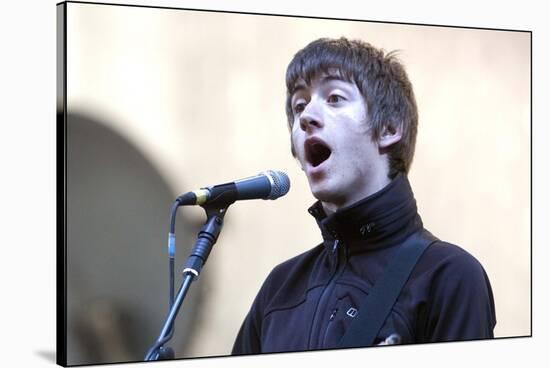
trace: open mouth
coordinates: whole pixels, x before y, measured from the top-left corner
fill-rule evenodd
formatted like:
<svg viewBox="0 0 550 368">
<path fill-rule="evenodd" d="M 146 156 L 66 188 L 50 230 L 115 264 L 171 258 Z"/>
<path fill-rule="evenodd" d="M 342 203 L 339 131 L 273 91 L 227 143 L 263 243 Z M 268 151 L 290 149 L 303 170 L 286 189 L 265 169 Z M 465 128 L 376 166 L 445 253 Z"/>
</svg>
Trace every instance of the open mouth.
<svg viewBox="0 0 550 368">
<path fill-rule="evenodd" d="M 305 143 L 305 157 L 308 163 L 310 163 L 313 167 L 317 167 L 329 158 L 332 152 L 328 145 L 319 138 L 314 137 L 306 140 Z"/>
</svg>

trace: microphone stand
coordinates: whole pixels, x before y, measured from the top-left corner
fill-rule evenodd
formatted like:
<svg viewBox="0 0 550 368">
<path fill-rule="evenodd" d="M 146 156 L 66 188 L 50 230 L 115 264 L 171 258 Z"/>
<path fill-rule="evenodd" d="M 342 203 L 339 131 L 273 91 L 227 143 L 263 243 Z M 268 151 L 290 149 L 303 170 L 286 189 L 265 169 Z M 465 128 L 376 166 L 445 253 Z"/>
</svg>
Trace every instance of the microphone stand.
<svg viewBox="0 0 550 368">
<path fill-rule="evenodd" d="M 199 275 L 223 227 L 223 219 L 228 208 L 235 200 L 229 201 L 214 201 L 210 204 L 202 206 L 206 210 L 207 219 L 200 232 L 183 271 L 184 279 L 174 300 L 172 300 L 173 294 L 173 290 L 171 290 L 170 302 L 170 308 L 167 316 L 160 333 L 156 341 L 150 348 L 145 356 L 144 360 L 148 361 L 173 359 L 175 355 L 173 349 L 163 345 L 170 340 L 173 335 L 173 324 L 185 297 L 191 284 Z M 174 221 L 176 209 L 181 204 L 177 199 L 172 209 L 171 230 L 169 237 L 169 248 L 170 256 L 173 260 L 175 238 L 174 231 Z"/>
</svg>

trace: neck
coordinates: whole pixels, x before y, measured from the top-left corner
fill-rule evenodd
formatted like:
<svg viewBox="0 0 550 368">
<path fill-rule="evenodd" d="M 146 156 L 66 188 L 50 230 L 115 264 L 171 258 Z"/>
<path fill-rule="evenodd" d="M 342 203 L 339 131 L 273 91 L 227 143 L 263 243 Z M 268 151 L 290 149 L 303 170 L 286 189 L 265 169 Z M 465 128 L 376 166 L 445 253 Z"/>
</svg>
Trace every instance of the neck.
<svg viewBox="0 0 550 368">
<path fill-rule="evenodd" d="M 332 251 L 335 238 L 340 240 L 351 252 L 387 247 L 398 244 L 423 226 L 421 219 L 417 212 L 416 202 L 409 182 L 405 174 L 398 174 L 388 185 L 381 190 L 330 215 L 325 213 L 319 200 L 309 208 L 309 212 L 316 220 L 321 230 L 327 251 Z"/>
</svg>

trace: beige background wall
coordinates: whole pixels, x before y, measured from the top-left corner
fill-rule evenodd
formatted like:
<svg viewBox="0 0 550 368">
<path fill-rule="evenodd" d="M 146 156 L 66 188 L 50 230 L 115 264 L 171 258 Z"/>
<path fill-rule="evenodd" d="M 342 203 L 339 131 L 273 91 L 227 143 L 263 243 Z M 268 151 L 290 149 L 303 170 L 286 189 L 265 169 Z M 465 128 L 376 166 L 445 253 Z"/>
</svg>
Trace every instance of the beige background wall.
<svg viewBox="0 0 550 368">
<path fill-rule="evenodd" d="M 460 245 L 480 259 L 491 280 L 497 308 L 497 337 L 530 335 L 530 119 L 530 34 L 521 33 L 260 16 L 105 6 L 69 4 L 68 23 L 68 108 L 108 122 L 147 156 L 164 176 L 175 195 L 191 189 L 248 176 L 269 168 L 287 171 L 293 184 L 289 195 L 274 202 L 254 201 L 232 205 L 226 219 L 227 223 L 200 280 L 208 296 L 201 311 L 201 323 L 196 329 L 188 355 L 228 355 L 240 324 L 265 276 L 276 264 L 319 243 L 320 235 L 306 209 L 313 201 L 306 180 L 290 155 L 284 110 L 284 73 L 287 64 L 296 51 L 317 37 L 358 37 L 387 50 L 399 49 L 416 92 L 420 116 L 417 150 L 410 177 L 424 223 L 438 237 Z M 201 208 L 185 208 L 186 214 L 201 218 Z M 165 239 L 159 239 L 159 252 L 165 252 Z"/>
</svg>

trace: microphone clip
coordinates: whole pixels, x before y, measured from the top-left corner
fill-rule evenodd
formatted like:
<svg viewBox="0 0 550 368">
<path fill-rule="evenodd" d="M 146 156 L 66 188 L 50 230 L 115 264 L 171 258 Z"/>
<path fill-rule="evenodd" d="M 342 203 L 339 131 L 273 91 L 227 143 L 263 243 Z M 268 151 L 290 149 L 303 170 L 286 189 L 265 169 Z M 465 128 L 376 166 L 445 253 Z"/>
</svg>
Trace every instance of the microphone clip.
<svg viewBox="0 0 550 368">
<path fill-rule="evenodd" d="M 218 185 L 213 187 L 203 188 L 199 190 L 191 192 L 188 192 L 176 198 L 177 206 L 199 205 L 206 209 L 208 215 L 208 209 L 211 208 L 218 210 L 222 208 L 226 208 L 238 200 L 238 193 L 236 185 L 233 183 L 226 183 L 228 184 Z"/>
<path fill-rule="evenodd" d="M 197 278 L 207 260 L 209 255 L 221 232 L 223 225 L 223 220 L 229 205 L 224 207 L 220 207 L 217 202 L 210 203 L 210 202 L 202 206 L 206 210 L 207 219 L 200 232 L 183 271 L 184 274 L 191 273 Z"/>
</svg>

